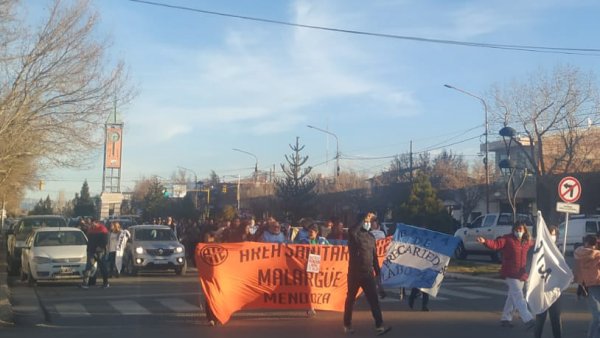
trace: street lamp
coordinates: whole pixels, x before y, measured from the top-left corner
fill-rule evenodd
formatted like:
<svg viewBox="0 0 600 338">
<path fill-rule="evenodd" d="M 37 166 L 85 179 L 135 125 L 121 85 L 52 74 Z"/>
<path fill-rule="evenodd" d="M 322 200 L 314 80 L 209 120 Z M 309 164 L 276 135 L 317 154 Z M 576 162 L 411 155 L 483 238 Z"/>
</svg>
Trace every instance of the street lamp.
<svg viewBox="0 0 600 338">
<path fill-rule="evenodd" d="M 516 222 L 516 200 L 519 191 L 524 184 L 527 176 L 528 169 L 527 167 L 519 168 L 516 162 L 510 158 L 511 147 L 513 142 L 517 142 L 515 139 L 516 132 L 512 127 L 505 126 L 499 131 L 499 135 L 502 136 L 506 150 L 506 158 L 502 159 L 498 164 L 504 175 L 507 176 L 507 197 L 512 210 L 513 218 L 513 222 Z M 515 173 L 519 170 L 523 170 L 523 176 L 520 182 L 515 185 Z"/>
<path fill-rule="evenodd" d="M 198 179 L 197 181 L 197 176 L 196 172 L 188 168 L 180 166 L 177 167 L 183 170 L 191 172 L 194 176 L 194 208 L 196 211 L 197 207 L 197 193 L 198 195 L 197 189 Z"/>
<path fill-rule="evenodd" d="M 459 88 L 447 84 L 443 84 L 446 88 L 453 89 L 467 95 L 480 100 L 484 107 L 485 117 L 485 149 L 484 166 L 485 172 L 486 208 L 486 213 L 489 213 L 489 183 L 488 150 L 488 107 L 486 101 L 482 98 L 469 92 Z"/>
<path fill-rule="evenodd" d="M 255 180 L 259 179 L 258 178 L 258 159 L 256 155 L 247 151 L 236 148 L 234 148 L 231 150 L 239 152 L 244 153 L 253 157 L 254 157 L 255 161 Z"/>
<path fill-rule="evenodd" d="M 337 135 L 327 130 L 322 129 L 311 125 L 307 125 L 308 128 L 314 129 L 330 135 L 334 137 L 336 141 L 336 157 L 335 155 L 336 161 L 336 172 L 334 176 L 334 177 L 339 176 L 340 172 L 339 160 L 340 156 L 339 147 L 339 143 Z"/>
</svg>

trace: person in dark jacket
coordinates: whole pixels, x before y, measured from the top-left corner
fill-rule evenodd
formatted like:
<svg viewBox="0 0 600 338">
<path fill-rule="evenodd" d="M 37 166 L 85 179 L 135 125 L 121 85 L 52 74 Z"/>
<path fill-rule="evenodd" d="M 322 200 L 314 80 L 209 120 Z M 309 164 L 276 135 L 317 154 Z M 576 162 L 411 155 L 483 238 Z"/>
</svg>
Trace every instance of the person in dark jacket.
<svg viewBox="0 0 600 338">
<path fill-rule="evenodd" d="M 371 309 L 372 315 L 375 321 L 376 333 L 380 335 L 390 331 L 391 327 L 384 327 L 383 322 L 382 314 L 379 303 L 377 288 L 380 275 L 380 268 L 376 251 L 376 241 L 373 235 L 369 232 L 371 223 L 371 219 L 376 216 L 372 213 L 358 215 L 359 222 L 349 230 L 348 239 L 349 260 L 347 280 L 348 288 L 345 303 L 343 320 L 344 324 L 344 331 L 347 333 L 353 333 L 352 322 L 352 314 L 355 301 L 359 288 L 362 288 Z"/>
<path fill-rule="evenodd" d="M 528 251 L 534 244 L 531 240 L 528 230 L 524 222 L 519 222 L 514 225 L 512 229 L 512 233 L 505 235 L 494 240 L 486 239 L 478 236 L 477 241 L 493 251 L 501 251 L 502 255 L 502 262 L 500 274 L 505 280 L 508 287 L 508 293 L 501 319 L 501 325 L 505 327 L 512 327 L 512 316 L 516 308 L 527 329 L 532 329 L 535 325 L 535 321 L 533 316 L 528 309 L 527 305 L 523 292 L 524 283 L 528 278 L 528 273 L 526 272 L 527 258 Z"/>
<path fill-rule="evenodd" d="M 87 234 L 88 241 L 87 246 L 87 263 L 83 278 L 83 282 L 81 288 L 89 289 L 90 281 L 90 277 L 92 277 L 96 270 L 95 265 L 99 268 L 103 279 L 103 288 L 109 288 L 108 277 L 108 270 L 106 264 L 106 258 L 109 234 L 107 228 L 102 224 L 98 222 L 94 222 L 92 226 L 88 229 Z"/>
</svg>

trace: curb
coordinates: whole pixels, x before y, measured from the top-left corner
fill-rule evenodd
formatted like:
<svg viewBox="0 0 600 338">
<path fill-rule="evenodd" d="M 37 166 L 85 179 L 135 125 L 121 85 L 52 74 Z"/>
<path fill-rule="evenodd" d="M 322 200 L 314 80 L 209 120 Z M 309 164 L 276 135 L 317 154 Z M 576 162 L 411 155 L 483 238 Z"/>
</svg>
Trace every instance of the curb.
<svg viewBox="0 0 600 338">
<path fill-rule="evenodd" d="M 445 273 L 445 278 L 459 279 L 464 280 L 480 281 L 493 282 L 497 283 L 506 284 L 505 283 L 504 279 L 498 278 L 494 278 L 478 276 L 474 276 L 466 274 L 456 273 Z"/>
</svg>

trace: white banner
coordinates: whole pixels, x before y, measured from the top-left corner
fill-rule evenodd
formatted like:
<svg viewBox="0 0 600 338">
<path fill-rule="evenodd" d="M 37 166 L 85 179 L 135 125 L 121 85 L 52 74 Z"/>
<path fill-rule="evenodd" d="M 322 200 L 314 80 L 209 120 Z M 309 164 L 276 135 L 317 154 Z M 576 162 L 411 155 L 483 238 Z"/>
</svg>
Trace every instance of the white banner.
<svg viewBox="0 0 600 338">
<path fill-rule="evenodd" d="M 572 272 L 557 246 L 550 237 L 550 233 L 540 212 L 538 212 L 536 229 L 537 233 L 532 261 L 529 276 L 529 286 L 526 293 L 526 300 L 533 314 L 538 314 L 547 310 L 560 296 L 561 292 L 569 286 L 573 278 Z"/>
</svg>

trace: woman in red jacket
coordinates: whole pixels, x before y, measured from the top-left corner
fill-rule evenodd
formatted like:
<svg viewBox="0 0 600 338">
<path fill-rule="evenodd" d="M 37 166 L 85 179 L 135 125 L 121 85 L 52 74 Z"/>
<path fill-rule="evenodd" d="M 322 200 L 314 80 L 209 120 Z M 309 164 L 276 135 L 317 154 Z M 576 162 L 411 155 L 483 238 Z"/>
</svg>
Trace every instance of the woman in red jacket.
<svg viewBox="0 0 600 338">
<path fill-rule="evenodd" d="M 505 280 L 508 287 L 508 293 L 501 320 L 501 325 L 507 327 L 512 327 L 512 316 L 514 309 L 518 310 L 519 314 L 527 329 L 532 329 L 535 325 L 535 321 L 533 315 L 529 312 L 523 292 L 524 283 L 528 277 L 526 270 L 527 258 L 527 254 L 529 250 L 533 245 L 525 223 L 521 222 L 514 224 L 512 229 L 512 233 L 505 235 L 494 240 L 486 239 L 478 236 L 477 241 L 492 250 L 500 251 L 502 255 L 502 264 L 500 274 Z"/>
</svg>

